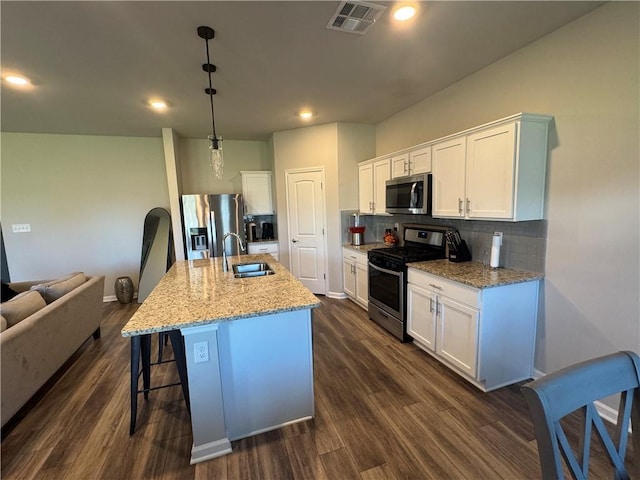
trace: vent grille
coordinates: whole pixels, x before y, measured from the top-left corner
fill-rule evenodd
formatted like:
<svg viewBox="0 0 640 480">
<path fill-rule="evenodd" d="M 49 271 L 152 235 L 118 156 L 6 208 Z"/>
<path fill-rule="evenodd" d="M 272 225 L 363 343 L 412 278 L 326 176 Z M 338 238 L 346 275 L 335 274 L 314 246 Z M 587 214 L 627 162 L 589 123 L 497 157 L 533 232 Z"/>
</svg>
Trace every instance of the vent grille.
<svg viewBox="0 0 640 480">
<path fill-rule="evenodd" d="M 357 1 L 342 1 L 328 23 L 327 28 L 361 35 L 365 34 L 368 30 L 382 14 L 386 10 L 386 6 Z"/>
</svg>

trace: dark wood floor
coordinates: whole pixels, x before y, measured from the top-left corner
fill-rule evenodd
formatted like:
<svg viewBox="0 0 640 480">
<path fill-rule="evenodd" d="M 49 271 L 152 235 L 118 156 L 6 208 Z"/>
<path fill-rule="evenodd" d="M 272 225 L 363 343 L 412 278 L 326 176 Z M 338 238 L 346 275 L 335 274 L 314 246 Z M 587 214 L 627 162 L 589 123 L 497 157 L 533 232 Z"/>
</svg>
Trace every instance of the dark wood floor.
<svg viewBox="0 0 640 480">
<path fill-rule="evenodd" d="M 314 311 L 315 384 L 316 419 L 235 442 L 232 454 L 193 466 L 189 465 L 192 440 L 189 419 L 179 387 L 151 392 L 149 401 L 140 400 L 137 432 L 132 438 L 128 436 L 129 408 L 129 341 L 121 337 L 119 331 L 138 305 L 105 304 L 101 340 L 87 342 L 50 387 L 5 436 L 2 443 L 1 474 L 3 479 L 361 479 L 528 479 L 540 477 L 535 440 L 526 403 L 515 385 L 485 395 L 412 345 L 400 343 L 368 320 L 365 312 L 350 301 L 322 298 L 322 306 Z M 153 382 L 171 382 L 178 379 L 173 363 L 153 368 Z M 610 478 L 595 461 L 593 478 Z"/>
</svg>

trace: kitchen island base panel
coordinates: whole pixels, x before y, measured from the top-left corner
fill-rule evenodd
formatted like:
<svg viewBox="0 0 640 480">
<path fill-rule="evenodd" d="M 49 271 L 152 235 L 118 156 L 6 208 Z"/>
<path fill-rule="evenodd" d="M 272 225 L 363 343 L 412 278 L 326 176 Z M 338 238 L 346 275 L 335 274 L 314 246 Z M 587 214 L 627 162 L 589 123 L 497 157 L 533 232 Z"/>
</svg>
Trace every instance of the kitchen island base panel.
<svg viewBox="0 0 640 480">
<path fill-rule="evenodd" d="M 218 336 L 225 420 L 228 438 L 234 440 L 250 436 L 314 416 L 312 339 L 311 334 L 311 310 L 302 310 L 221 323 Z"/>
<path fill-rule="evenodd" d="M 191 463 L 196 463 L 232 452 L 230 440 L 236 440 L 313 418 L 314 414 L 313 358 L 310 308 L 182 329 L 185 345 L 190 396 L 193 439 Z M 201 346 L 205 341 L 208 349 L 208 360 L 196 362 L 195 345 Z"/>
</svg>

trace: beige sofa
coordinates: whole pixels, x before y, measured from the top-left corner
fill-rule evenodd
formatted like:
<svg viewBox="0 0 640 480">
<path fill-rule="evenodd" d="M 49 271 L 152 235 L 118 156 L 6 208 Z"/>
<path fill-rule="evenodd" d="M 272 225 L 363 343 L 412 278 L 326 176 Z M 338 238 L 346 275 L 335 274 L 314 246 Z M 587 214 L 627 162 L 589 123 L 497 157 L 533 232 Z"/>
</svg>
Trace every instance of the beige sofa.
<svg viewBox="0 0 640 480">
<path fill-rule="evenodd" d="M 15 414 L 71 356 L 92 334 L 95 340 L 100 337 L 100 324 L 102 316 L 104 287 L 104 276 L 85 277 L 82 273 L 75 275 L 70 291 L 66 292 L 60 288 L 69 289 L 68 277 L 47 284 L 42 282 L 23 282 L 9 284 L 15 292 L 28 292 L 35 284 L 43 299 L 39 299 L 31 292 L 22 295 L 43 304 L 36 304 L 37 311 L 14 324 L 10 320 L 8 328 L 0 333 L 1 381 L 1 397 L 0 414 L 3 427 Z M 11 300 L 2 304 L 2 322 L 4 327 L 11 305 Z M 82 275 L 82 280 L 78 280 L 78 275 Z"/>
</svg>

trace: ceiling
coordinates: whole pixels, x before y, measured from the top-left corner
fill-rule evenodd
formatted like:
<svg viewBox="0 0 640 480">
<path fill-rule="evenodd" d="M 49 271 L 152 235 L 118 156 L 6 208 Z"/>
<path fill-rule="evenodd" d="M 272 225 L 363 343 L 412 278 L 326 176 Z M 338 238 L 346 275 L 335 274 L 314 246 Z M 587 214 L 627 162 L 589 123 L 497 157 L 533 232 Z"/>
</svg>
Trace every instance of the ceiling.
<svg viewBox="0 0 640 480">
<path fill-rule="evenodd" d="M 206 60 L 205 43 L 195 32 L 200 24 L 214 28 L 217 37 L 210 41 L 211 61 L 218 67 L 213 76 L 217 133 L 230 140 L 267 140 L 272 133 L 308 125 L 336 122 L 377 123 L 460 80 L 601 5 L 602 2 L 556 1 L 534 2 L 419 2 L 419 15 L 403 27 L 393 23 L 389 14 L 394 2 L 376 2 L 390 7 L 364 36 L 327 29 L 327 24 L 339 5 L 339 1 L 236 1 L 40 2 L 3 0 L 0 4 L 2 73 L 19 72 L 32 78 L 35 87 L 19 90 L 2 85 L 1 106 L 1 129 L 6 132 L 85 134 L 160 137 L 162 127 L 171 127 L 183 138 L 205 138 L 211 132 L 210 103 L 203 90 L 209 83 L 201 67 Z M 145 105 L 149 97 L 163 97 L 171 107 L 160 115 Z M 306 124 L 295 115 L 303 107 L 311 108 L 317 115 Z"/>
</svg>

